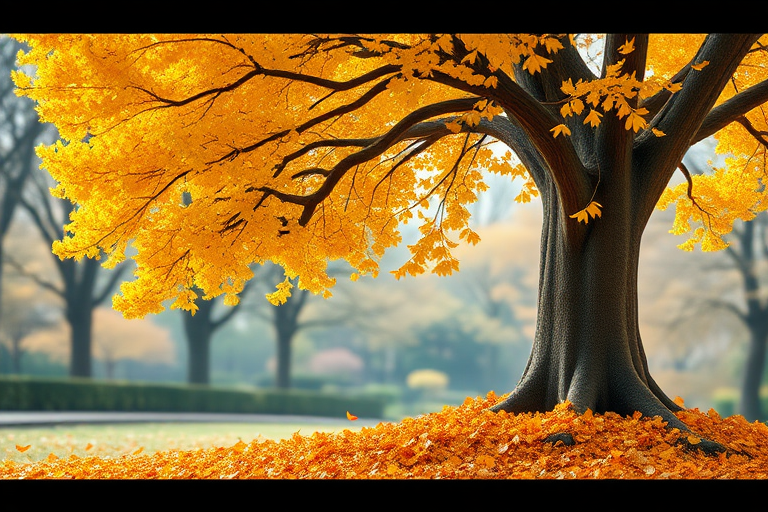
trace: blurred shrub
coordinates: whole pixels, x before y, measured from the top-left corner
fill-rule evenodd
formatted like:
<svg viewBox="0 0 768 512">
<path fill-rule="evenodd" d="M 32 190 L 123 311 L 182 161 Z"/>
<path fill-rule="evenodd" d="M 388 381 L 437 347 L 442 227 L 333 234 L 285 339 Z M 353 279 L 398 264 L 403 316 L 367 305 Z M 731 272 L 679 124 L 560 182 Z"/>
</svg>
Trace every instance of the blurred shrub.
<svg viewBox="0 0 768 512">
<path fill-rule="evenodd" d="M 299 390 L 312 390 L 319 391 L 325 389 L 332 389 L 336 387 L 345 387 L 353 384 L 352 378 L 348 375 L 342 374 L 331 375 L 309 374 L 295 374 L 291 376 L 291 388 Z M 275 375 L 268 374 L 257 378 L 255 382 L 256 387 L 268 389 L 275 387 Z"/>
<path fill-rule="evenodd" d="M 137 383 L 125 383 L 72 378 L 48 379 L 19 376 L 4 377 L 0 378 L 0 410 L 46 411 L 63 410 L 92 411 L 191 412 L 282 414 L 337 417 L 346 417 L 346 411 L 351 411 L 359 417 L 383 418 L 384 402 L 380 397 L 370 397 L 324 393 L 308 390 L 283 390 L 269 389 L 249 391 L 202 386 Z"/>
<path fill-rule="evenodd" d="M 447 374 L 443 372 L 431 369 L 421 369 L 410 372 L 406 378 L 406 382 L 409 388 L 419 390 L 435 392 L 446 389 L 449 383 L 449 378 Z"/>
<path fill-rule="evenodd" d="M 719 388 L 714 391 L 712 397 L 713 407 L 723 418 L 737 414 L 740 391 L 734 388 Z M 768 421 L 768 386 L 764 386 L 760 388 L 761 408 L 762 416 L 761 421 Z"/>
</svg>

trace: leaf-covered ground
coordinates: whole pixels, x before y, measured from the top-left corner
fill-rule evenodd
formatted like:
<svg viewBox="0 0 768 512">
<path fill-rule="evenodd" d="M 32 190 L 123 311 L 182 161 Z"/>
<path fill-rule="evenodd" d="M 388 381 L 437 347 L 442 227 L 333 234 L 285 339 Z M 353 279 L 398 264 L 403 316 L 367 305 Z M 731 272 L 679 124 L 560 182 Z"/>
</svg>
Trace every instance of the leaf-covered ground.
<svg viewBox="0 0 768 512">
<path fill-rule="evenodd" d="M 188 451 L 170 450 L 148 455 L 139 453 L 117 457 L 51 457 L 41 462 L 21 463 L 8 460 L 0 462 L 0 479 L 218 479 L 222 478 L 387 479 L 700 479 L 768 479 L 768 426 L 760 422 L 750 423 L 739 415 L 721 419 L 713 409 L 705 414 L 694 408 L 677 414 L 696 433 L 725 446 L 729 452 L 711 457 L 678 444 L 681 433 L 675 429 L 666 429 L 660 418 L 624 417 L 611 413 L 578 415 L 567 403 L 548 413 L 514 415 L 484 411 L 499 399 L 492 393 L 485 398 L 469 399 L 460 407 L 445 407 L 442 411 L 395 423 L 384 423 L 354 432 L 350 430 L 334 433 L 318 432 L 308 436 L 297 435 L 280 441 L 256 440 L 250 443 L 238 442 L 232 446 Z M 571 446 L 544 441 L 548 435 L 569 432 L 577 442 Z M 685 436 L 695 445 L 697 436 Z"/>
</svg>

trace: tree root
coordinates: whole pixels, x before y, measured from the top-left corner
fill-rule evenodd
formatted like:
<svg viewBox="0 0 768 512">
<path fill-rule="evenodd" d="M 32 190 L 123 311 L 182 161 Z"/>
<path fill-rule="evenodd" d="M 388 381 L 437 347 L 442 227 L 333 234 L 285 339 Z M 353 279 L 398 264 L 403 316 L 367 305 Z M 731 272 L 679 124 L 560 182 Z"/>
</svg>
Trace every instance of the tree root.
<svg viewBox="0 0 768 512">
<path fill-rule="evenodd" d="M 677 444 L 683 447 L 686 451 L 695 452 L 701 452 L 709 456 L 715 456 L 725 452 L 727 457 L 733 454 L 733 453 L 720 443 L 706 439 L 701 438 L 699 442 L 693 443 L 690 441 L 689 436 L 684 435 L 678 438 Z"/>
<path fill-rule="evenodd" d="M 544 439 L 544 442 L 550 443 L 554 445 L 554 446 L 558 446 L 558 443 L 561 443 L 566 446 L 572 446 L 576 444 L 576 442 L 572 434 L 565 432 L 561 433 L 551 434 Z"/>
</svg>

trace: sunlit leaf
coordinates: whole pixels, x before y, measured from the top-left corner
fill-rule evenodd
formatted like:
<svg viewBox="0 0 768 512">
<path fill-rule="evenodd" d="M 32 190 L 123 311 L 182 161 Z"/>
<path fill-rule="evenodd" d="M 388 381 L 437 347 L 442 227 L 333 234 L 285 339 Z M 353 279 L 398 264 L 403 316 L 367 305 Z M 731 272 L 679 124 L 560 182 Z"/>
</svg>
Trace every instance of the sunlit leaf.
<svg viewBox="0 0 768 512">
<path fill-rule="evenodd" d="M 602 205 L 592 200 L 585 209 L 568 216 L 571 218 L 575 218 L 579 222 L 588 223 L 589 219 L 596 217 L 601 217 L 601 209 Z"/>
<path fill-rule="evenodd" d="M 16 448 L 18 451 L 23 453 L 31 448 L 31 445 L 23 446 L 17 444 L 16 447 Z"/>
<path fill-rule="evenodd" d="M 698 71 L 701 70 L 709 64 L 709 61 L 705 60 L 705 61 L 691 65 L 691 68 Z"/>
<path fill-rule="evenodd" d="M 353 421 L 358 419 L 358 417 L 354 415 L 353 415 L 348 411 L 346 412 L 347 418 L 347 419 Z"/>
<path fill-rule="evenodd" d="M 562 133 L 562 134 L 567 135 L 571 135 L 571 132 L 566 125 L 562 124 L 560 124 L 549 130 L 554 133 L 553 137 L 556 137 Z"/>
<path fill-rule="evenodd" d="M 634 51 L 634 44 L 635 38 L 633 37 L 630 41 L 625 40 L 625 43 L 618 48 L 617 51 L 622 54 L 628 54 Z"/>
</svg>

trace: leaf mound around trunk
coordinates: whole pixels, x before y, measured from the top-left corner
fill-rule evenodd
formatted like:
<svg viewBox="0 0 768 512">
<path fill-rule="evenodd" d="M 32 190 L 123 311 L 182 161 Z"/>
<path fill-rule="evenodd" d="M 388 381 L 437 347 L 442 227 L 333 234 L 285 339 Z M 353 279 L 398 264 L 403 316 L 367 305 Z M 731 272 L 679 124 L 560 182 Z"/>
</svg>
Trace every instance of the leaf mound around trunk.
<svg viewBox="0 0 768 512">
<path fill-rule="evenodd" d="M 249 443 L 239 442 L 233 446 L 191 451 L 168 451 L 151 454 L 141 453 L 114 458 L 49 456 L 47 460 L 33 463 L 0 462 L 0 478 L 154 479 L 285 478 L 386 479 L 479 478 L 488 479 L 768 479 L 768 426 L 758 422 L 750 423 L 740 416 L 722 418 L 713 410 L 703 413 L 694 408 L 675 413 L 696 435 L 669 428 L 660 417 L 647 418 L 637 413 L 625 417 L 614 413 L 594 414 L 590 411 L 579 415 L 567 401 L 546 413 L 511 414 L 487 410 L 500 400 L 493 392 L 485 397 L 469 398 L 459 407 L 445 406 L 442 411 L 355 431 L 345 430 L 335 433 L 294 434 L 291 438 L 278 441 L 258 439 Z M 712 455 L 689 448 L 705 438 L 725 446 L 729 452 Z M 564 431 L 571 435 L 574 443 L 552 442 L 553 438 Z M 679 442 L 682 435 L 686 435 L 686 443 Z"/>
</svg>

